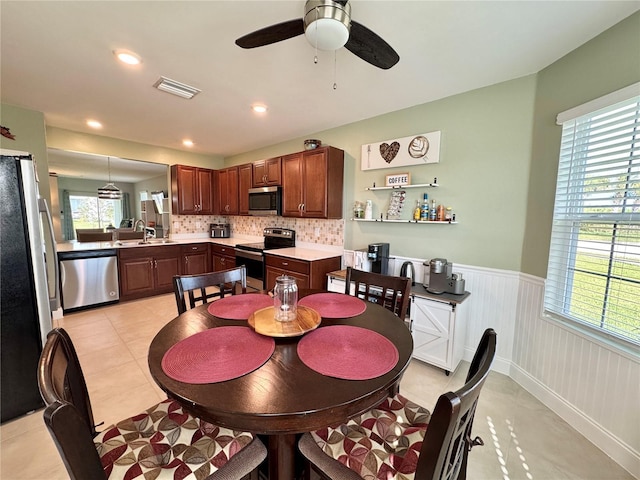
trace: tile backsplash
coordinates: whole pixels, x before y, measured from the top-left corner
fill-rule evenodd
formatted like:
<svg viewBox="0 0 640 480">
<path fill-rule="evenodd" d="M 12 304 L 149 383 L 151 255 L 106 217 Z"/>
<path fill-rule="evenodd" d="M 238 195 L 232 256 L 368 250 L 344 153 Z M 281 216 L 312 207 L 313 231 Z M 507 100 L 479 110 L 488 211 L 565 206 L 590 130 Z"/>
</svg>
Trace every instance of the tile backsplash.
<svg viewBox="0 0 640 480">
<path fill-rule="evenodd" d="M 344 246 L 344 219 L 331 220 L 317 219 L 303 219 L 283 217 L 237 216 L 222 217 L 224 216 L 172 215 L 171 223 L 173 234 L 183 234 L 208 233 L 210 223 L 229 223 L 231 227 L 231 235 L 239 235 L 262 236 L 264 227 L 278 227 L 296 230 L 296 238 L 297 242 L 314 243 L 335 246 Z"/>
</svg>

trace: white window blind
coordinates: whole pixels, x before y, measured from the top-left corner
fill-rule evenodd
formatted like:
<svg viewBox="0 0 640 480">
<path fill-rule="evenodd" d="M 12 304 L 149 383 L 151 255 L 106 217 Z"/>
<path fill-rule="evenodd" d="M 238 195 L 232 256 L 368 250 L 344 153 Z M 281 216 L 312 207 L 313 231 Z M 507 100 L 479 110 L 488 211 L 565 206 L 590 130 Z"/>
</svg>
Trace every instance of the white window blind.
<svg viewBox="0 0 640 480">
<path fill-rule="evenodd" d="M 604 334 L 640 344 L 640 95 L 564 122 L 563 127 L 544 306 L 546 312 L 557 318 L 581 323 Z"/>
</svg>

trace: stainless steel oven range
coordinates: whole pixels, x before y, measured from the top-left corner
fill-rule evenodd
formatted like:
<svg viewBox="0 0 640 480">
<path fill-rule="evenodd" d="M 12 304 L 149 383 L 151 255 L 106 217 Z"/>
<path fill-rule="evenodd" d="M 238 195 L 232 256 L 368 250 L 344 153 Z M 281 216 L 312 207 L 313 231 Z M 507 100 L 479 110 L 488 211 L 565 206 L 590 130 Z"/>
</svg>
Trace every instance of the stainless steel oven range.
<svg viewBox="0 0 640 480">
<path fill-rule="evenodd" d="M 264 250 L 283 248 L 295 247 L 295 230 L 275 227 L 268 227 L 263 230 L 264 241 L 259 243 L 243 244 L 239 244 L 235 246 L 235 252 L 236 266 L 245 265 L 247 272 L 247 285 L 249 289 L 260 290 L 264 289 L 265 268 L 264 263 Z"/>
</svg>

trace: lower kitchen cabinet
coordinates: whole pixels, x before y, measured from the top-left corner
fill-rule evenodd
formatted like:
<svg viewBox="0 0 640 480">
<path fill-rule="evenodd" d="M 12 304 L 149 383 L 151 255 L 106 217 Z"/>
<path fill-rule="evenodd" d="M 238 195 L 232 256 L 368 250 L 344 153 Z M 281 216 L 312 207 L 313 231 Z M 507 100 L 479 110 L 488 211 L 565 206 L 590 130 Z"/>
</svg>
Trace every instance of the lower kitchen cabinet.
<svg viewBox="0 0 640 480">
<path fill-rule="evenodd" d="M 180 274 L 180 246 L 170 246 L 136 247 L 118 250 L 119 261 L 120 283 L 120 300 L 126 300 L 173 292 L 172 276 Z"/>
<path fill-rule="evenodd" d="M 219 271 L 228 269 L 236 267 L 235 256 L 235 251 L 234 247 L 229 246 L 225 246 L 217 244 L 211 244 L 212 257 L 213 267 L 213 271 Z"/>
<path fill-rule="evenodd" d="M 212 265 L 209 252 L 209 243 L 200 243 L 181 246 L 182 275 L 195 275 L 210 272 L 212 271 Z"/>
<path fill-rule="evenodd" d="M 455 370 L 463 357 L 465 339 L 466 325 L 462 324 L 461 317 L 457 313 L 461 306 L 457 303 L 435 300 L 411 293 L 410 313 L 411 329 L 414 342 L 413 357 L 438 367 L 444 369 L 447 375 Z M 468 291 L 460 298 L 464 300 L 468 295 Z"/>
<path fill-rule="evenodd" d="M 295 278 L 299 289 L 324 289 L 326 280 L 327 273 L 339 269 L 341 265 L 341 256 L 309 261 L 265 253 L 265 265 L 266 269 L 265 280 L 265 288 L 269 290 L 273 289 L 275 285 L 277 277 L 283 275 L 291 276 Z"/>
</svg>

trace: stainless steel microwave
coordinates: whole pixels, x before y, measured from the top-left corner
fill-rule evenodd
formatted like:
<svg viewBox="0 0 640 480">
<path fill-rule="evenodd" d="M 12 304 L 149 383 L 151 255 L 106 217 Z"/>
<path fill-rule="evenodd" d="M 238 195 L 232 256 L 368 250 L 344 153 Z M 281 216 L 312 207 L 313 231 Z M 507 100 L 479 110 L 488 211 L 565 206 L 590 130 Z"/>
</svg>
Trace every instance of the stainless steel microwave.
<svg viewBox="0 0 640 480">
<path fill-rule="evenodd" d="M 249 215 L 270 216 L 281 215 L 281 207 L 282 203 L 281 192 L 281 187 L 274 186 L 272 187 L 262 187 L 249 189 Z"/>
</svg>

